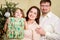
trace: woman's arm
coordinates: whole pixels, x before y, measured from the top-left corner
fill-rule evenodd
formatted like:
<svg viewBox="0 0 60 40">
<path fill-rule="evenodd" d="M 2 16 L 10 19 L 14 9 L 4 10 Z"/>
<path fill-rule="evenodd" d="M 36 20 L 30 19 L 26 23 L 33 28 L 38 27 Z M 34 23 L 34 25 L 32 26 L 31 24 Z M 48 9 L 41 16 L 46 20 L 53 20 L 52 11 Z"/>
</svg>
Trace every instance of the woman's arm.
<svg viewBox="0 0 60 40">
<path fill-rule="evenodd" d="M 24 24 L 24 29 L 27 30 L 28 28 L 27 21 L 25 19 Z"/>
</svg>

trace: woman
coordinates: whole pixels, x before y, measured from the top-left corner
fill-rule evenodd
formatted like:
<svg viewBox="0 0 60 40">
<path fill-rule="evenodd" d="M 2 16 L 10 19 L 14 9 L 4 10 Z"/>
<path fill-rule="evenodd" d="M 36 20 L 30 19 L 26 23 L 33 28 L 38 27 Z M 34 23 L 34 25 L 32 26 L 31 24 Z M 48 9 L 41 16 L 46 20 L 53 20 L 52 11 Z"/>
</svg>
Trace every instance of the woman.
<svg viewBox="0 0 60 40">
<path fill-rule="evenodd" d="M 29 9 L 27 12 L 26 23 L 27 21 L 27 30 L 25 30 L 25 35 L 23 40 L 39 40 L 40 39 L 40 35 L 36 33 L 35 29 L 38 28 L 39 28 L 39 21 L 40 13 L 40 9 L 38 8 L 39 7 L 33 6 L 30 8 Z"/>
</svg>

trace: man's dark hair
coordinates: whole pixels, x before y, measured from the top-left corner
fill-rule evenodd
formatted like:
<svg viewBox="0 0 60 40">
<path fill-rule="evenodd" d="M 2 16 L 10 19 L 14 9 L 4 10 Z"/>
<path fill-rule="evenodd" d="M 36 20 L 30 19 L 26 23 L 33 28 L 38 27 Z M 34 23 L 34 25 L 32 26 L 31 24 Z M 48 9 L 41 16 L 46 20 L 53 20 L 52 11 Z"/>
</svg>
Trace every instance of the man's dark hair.
<svg viewBox="0 0 60 40">
<path fill-rule="evenodd" d="M 40 4 L 43 3 L 49 2 L 51 7 L 51 0 L 41 0 L 40 3 Z"/>
</svg>

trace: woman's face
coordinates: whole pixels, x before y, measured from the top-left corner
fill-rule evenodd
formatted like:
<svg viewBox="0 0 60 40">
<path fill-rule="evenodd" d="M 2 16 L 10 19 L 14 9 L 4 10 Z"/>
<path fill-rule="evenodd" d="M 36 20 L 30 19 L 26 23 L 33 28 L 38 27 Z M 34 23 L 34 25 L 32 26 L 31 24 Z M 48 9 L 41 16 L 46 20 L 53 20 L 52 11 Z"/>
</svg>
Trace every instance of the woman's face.
<svg viewBox="0 0 60 40">
<path fill-rule="evenodd" d="M 22 17 L 22 13 L 18 8 L 15 13 L 15 17 L 20 18 Z"/>
<path fill-rule="evenodd" d="M 37 9 L 33 8 L 29 11 L 28 16 L 28 18 L 31 20 L 35 20 L 37 16 Z"/>
</svg>

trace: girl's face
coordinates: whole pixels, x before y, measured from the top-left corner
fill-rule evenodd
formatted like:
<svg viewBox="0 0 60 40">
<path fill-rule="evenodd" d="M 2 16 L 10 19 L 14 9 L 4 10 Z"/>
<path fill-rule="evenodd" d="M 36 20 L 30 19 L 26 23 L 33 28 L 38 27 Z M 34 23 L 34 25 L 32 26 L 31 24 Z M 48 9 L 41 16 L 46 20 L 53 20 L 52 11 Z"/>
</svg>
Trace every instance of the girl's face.
<svg viewBox="0 0 60 40">
<path fill-rule="evenodd" d="M 37 16 L 37 9 L 33 8 L 29 11 L 28 18 L 31 20 L 35 20 Z"/>
<path fill-rule="evenodd" d="M 15 17 L 20 18 L 22 17 L 22 13 L 18 8 L 15 13 Z"/>
</svg>

